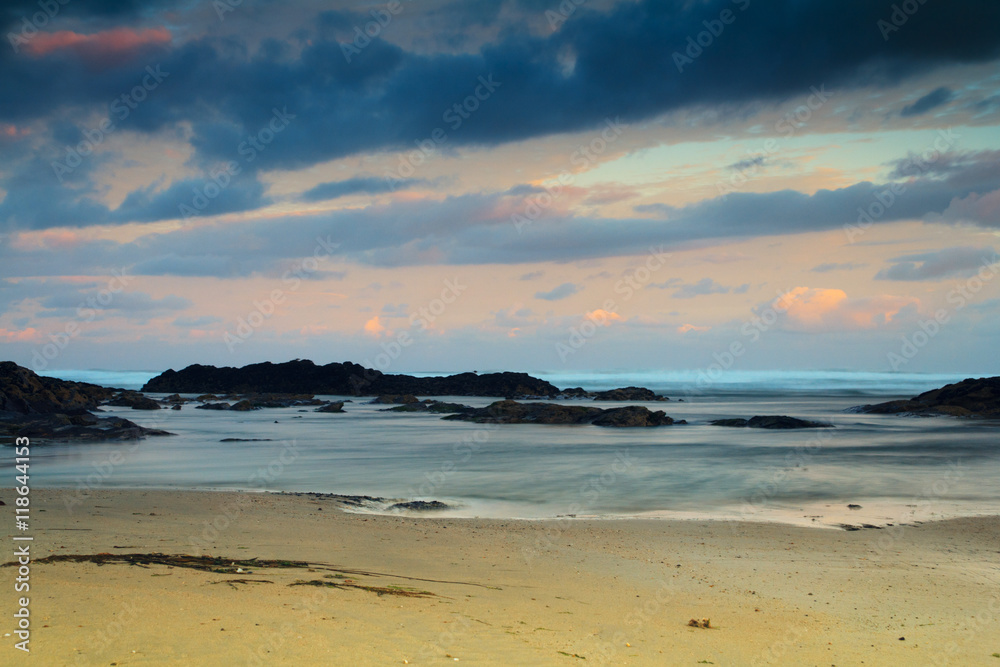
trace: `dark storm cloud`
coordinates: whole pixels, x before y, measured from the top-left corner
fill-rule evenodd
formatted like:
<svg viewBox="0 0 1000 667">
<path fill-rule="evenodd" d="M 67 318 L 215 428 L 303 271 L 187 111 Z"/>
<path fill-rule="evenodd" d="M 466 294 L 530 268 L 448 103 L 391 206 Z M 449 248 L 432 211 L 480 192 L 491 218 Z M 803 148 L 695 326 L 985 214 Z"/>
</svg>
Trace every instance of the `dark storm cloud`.
<svg viewBox="0 0 1000 667">
<path fill-rule="evenodd" d="M 376 37 L 347 62 L 340 42 L 317 34 L 297 54 L 275 39 L 252 52 L 237 38 L 204 38 L 167 47 L 155 46 L 126 62 L 95 71 L 64 51 L 34 58 L 5 49 L 0 57 L 0 89 L 19 91 L 0 98 L 0 119 L 10 122 L 103 109 L 136 85 L 147 65 L 158 65 L 170 75 L 127 120 L 136 131 L 150 132 L 190 122 L 196 165 L 210 166 L 233 159 L 240 143 L 261 134 L 277 108 L 295 116 L 246 169 L 300 168 L 361 152 L 410 148 L 439 128 L 446 133 L 445 146 L 488 145 L 600 126 L 607 117 L 636 121 L 684 107 L 782 99 L 821 84 L 847 89 L 859 86 L 889 86 L 945 64 L 988 62 L 1000 54 L 1000 4 L 970 0 L 926 4 L 886 41 L 876 25 L 892 13 L 892 2 L 856 0 L 834 3 L 779 2 L 772 6 L 717 0 L 702 2 L 644 0 L 620 3 L 605 12 L 581 6 L 554 32 L 543 37 L 508 29 L 476 52 L 411 52 Z M 76 1 L 64 6 L 76 15 L 116 16 L 136 23 L 153 15 L 144 2 L 90 3 Z M 735 20 L 680 71 L 677 58 L 724 8 L 734 12 Z M 476 24 L 491 22 L 496 5 L 455 3 L 452 12 Z M 324 14 L 319 22 L 337 30 L 350 24 L 352 15 Z M 478 107 L 462 115 L 445 116 L 457 104 Z M 315 14 L 302 20 L 315 31 Z M 521 12 L 535 4 L 520 2 Z M 483 88 L 480 78 L 494 82 Z"/>
<path fill-rule="evenodd" d="M 920 115 L 945 104 L 953 99 L 954 95 L 950 89 L 946 87 L 940 87 L 923 96 L 911 104 L 906 106 L 900 111 L 900 115 L 904 117 L 908 117 Z"/>
</svg>

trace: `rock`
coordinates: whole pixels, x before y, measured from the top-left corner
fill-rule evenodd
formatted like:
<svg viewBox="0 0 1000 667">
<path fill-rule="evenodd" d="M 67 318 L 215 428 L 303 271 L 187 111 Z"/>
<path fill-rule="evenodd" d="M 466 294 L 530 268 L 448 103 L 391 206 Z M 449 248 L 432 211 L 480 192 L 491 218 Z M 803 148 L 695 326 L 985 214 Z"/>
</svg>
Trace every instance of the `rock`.
<svg viewBox="0 0 1000 667">
<path fill-rule="evenodd" d="M 179 394 L 175 394 L 177 393 L 171 395 L 162 400 L 166 403 L 176 404 L 180 404 L 185 402 L 189 399 L 182 398 Z"/>
<path fill-rule="evenodd" d="M 415 404 L 420 402 L 418 398 L 411 394 L 407 394 L 403 395 L 381 395 L 369 402 L 372 404 Z"/>
<path fill-rule="evenodd" d="M 214 394 L 208 393 L 209 394 L 204 394 L 197 396 L 195 400 L 205 402 L 216 401 L 220 400 L 218 396 Z"/>
<path fill-rule="evenodd" d="M 260 409 L 260 407 L 256 405 L 251 401 L 247 399 L 244 399 L 232 405 L 229 409 L 235 411 L 250 411 Z"/>
<path fill-rule="evenodd" d="M 389 408 L 383 409 L 379 411 L 404 412 L 428 412 L 440 414 L 458 413 L 473 409 L 469 406 L 455 403 L 436 401 L 426 401 L 418 403 L 409 403 Z"/>
<path fill-rule="evenodd" d="M 833 428 L 832 424 L 812 421 L 781 415 L 755 416 L 749 419 L 724 419 L 709 421 L 711 425 L 730 427 L 745 427 L 778 430 L 812 428 Z"/>
<path fill-rule="evenodd" d="M 62 412 L 82 411 L 95 409 L 100 403 L 109 399 L 116 393 L 121 391 L 90 384 L 66 381 L 58 379 L 39 376 L 30 370 L 9 362 L 0 362 L 0 410 L 21 414 L 50 414 Z"/>
<path fill-rule="evenodd" d="M 274 441 L 271 439 L 261 439 L 253 438 L 249 439 L 243 438 L 225 438 L 220 440 L 220 442 L 269 442 Z"/>
<path fill-rule="evenodd" d="M 510 400 L 496 402 L 484 408 L 468 408 L 442 418 L 446 420 L 471 421 L 478 423 L 518 424 L 523 423 L 550 424 L 594 424 L 599 426 L 622 427 L 657 426 L 673 424 L 673 420 L 660 412 L 652 412 L 641 406 L 631 406 L 606 410 L 591 406 L 571 406 L 549 403 L 520 403 Z"/>
<path fill-rule="evenodd" d="M 730 419 L 724 419 L 714 420 L 709 422 L 711 425 L 729 427 L 748 427 L 748 420 L 740 418 L 732 418 Z"/>
<path fill-rule="evenodd" d="M 142 390 L 147 392 L 180 393 L 296 393 L 379 396 L 385 394 L 439 396 L 447 395 L 480 396 L 536 395 L 550 397 L 559 394 L 558 387 L 524 373 L 462 373 L 457 375 L 419 378 L 405 375 L 389 375 L 348 362 L 318 366 L 309 360 L 294 360 L 279 364 L 267 362 L 238 368 L 192 365 L 180 371 L 168 370 L 146 383 Z M 218 400 L 217 395 L 203 400 Z"/>
<path fill-rule="evenodd" d="M 178 411 L 180 411 L 182 408 L 181 404 L 176 404 L 172 406 L 171 410 Z"/>
<path fill-rule="evenodd" d="M 14 425 L 14 429 L 10 429 L 11 423 L 0 422 L 0 430 L 7 426 L 9 434 L 19 437 L 28 437 L 34 440 L 65 440 L 78 441 L 133 440 L 148 436 L 174 435 L 165 431 L 145 428 L 125 419 L 114 417 L 94 417 L 94 421 L 85 423 L 73 423 L 73 419 L 62 415 L 46 415 L 36 417 Z"/>
<path fill-rule="evenodd" d="M 445 420 L 471 421 L 477 423 L 517 424 L 522 423 L 555 424 L 586 424 L 604 411 L 599 408 L 586 406 L 567 406 L 549 403 L 521 403 L 511 400 L 496 401 L 485 408 L 472 409 L 444 417 Z"/>
<path fill-rule="evenodd" d="M 394 510 L 430 511 L 448 509 L 451 507 L 443 502 L 436 501 L 414 501 L 398 503 L 392 505 L 387 509 Z"/>
<path fill-rule="evenodd" d="M 90 412 L 97 410 L 98 404 L 126 392 L 122 390 L 40 376 L 12 362 L 0 362 L 0 438 L 28 437 L 44 440 L 111 440 L 140 438 L 149 435 L 171 435 L 164 431 L 141 427 L 131 421 L 116 417 L 98 417 Z"/>
<path fill-rule="evenodd" d="M 666 401 L 669 399 L 654 392 L 646 388 L 632 386 L 628 387 L 620 388 L 604 391 L 596 392 L 592 395 L 595 401 Z"/>
<path fill-rule="evenodd" d="M 986 418 L 1000 418 L 1000 376 L 987 378 L 969 379 L 926 392 L 909 399 L 891 401 L 872 405 L 856 406 L 848 411 L 857 413 L 917 415 L 921 416 L 940 415 Z"/>
<path fill-rule="evenodd" d="M 321 407 L 316 409 L 315 412 L 326 413 L 342 413 L 344 412 L 343 408 L 344 404 L 343 402 L 331 402 Z"/>
<path fill-rule="evenodd" d="M 673 424 L 674 420 L 666 415 L 663 411 L 653 411 L 641 406 L 630 406 L 622 408 L 609 409 L 595 419 L 591 423 L 598 426 L 615 427 L 651 427 L 669 425 Z"/>
<path fill-rule="evenodd" d="M 858 504 L 848 504 L 847 507 L 852 510 L 857 510 L 862 509 L 862 506 Z"/>
<path fill-rule="evenodd" d="M 160 404 L 156 401 L 143 395 L 142 393 L 134 391 L 122 391 L 105 404 L 118 407 L 127 407 L 138 410 L 157 410 L 161 409 Z"/>
<path fill-rule="evenodd" d="M 211 410 L 222 411 L 231 409 L 231 404 L 223 402 L 218 403 L 206 403 L 202 405 L 196 406 L 195 410 L 196 409 L 207 410 Z"/>
</svg>

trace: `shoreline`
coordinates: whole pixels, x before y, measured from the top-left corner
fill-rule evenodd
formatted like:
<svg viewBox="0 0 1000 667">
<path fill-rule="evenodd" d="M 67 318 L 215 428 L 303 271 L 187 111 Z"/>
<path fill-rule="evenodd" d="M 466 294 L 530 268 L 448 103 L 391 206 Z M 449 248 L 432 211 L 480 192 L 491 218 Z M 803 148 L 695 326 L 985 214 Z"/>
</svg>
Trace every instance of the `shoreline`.
<svg viewBox="0 0 1000 667">
<path fill-rule="evenodd" d="M 818 501 L 810 503 L 769 503 L 765 506 L 754 506 L 747 503 L 700 510 L 679 509 L 671 510 L 663 509 L 605 513 L 569 512 L 527 516 L 502 513 L 494 508 L 514 506 L 506 501 L 484 501 L 475 507 L 466 500 L 443 498 L 378 497 L 356 494 L 341 494 L 328 492 L 216 487 L 189 488 L 145 486 L 99 487 L 106 491 L 244 494 L 268 494 L 281 496 L 306 497 L 339 503 L 340 511 L 368 516 L 402 517 L 414 519 L 433 518 L 457 520 L 552 521 L 566 520 L 609 521 L 647 520 L 658 521 L 692 521 L 730 523 L 761 523 L 836 530 L 875 530 L 949 520 L 1000 517 L 1000 503 L 992 505 L 979 502 L 962 502 L 926 497 L 889 499 L 854 498 L 838 502 Z M 412 501 L 444 502 L 448 508 L 420 510 L 393 510 L 390 505 Z M 80 495 L 79 486 L 49 486 L 37 488 L 68 495 Z M 88 489 L 82 494 L 92 494 L 96 489 Z"/>
<path fill-rule="evenodd" d="M 68 513 L 59 489 L 32 489 L 34 560 L 58 554 L 162 554 L 308 561 L 314 569 L 261 569 L 239 574 L 207 572 L 176 566 L 61 562 L 32 564 L 32 651 L 51 664 L 218 664 L 219 660 L 258 664 L 311 664 L 351 656 L 354 664 L 454 664 L 454 658 L 481 664 L 573 664 L 581 655 L 591 664 L 860 664 L 990 664 L 1000 617 L 1000 570 L 996 563 L 1000 516 L 945 520 L 881 531 L 820 530 L 773 523 L 654 519 L 515 520 L 342 513 L 334 501 L 297 494 L 95 489 Z M 711 629 L 688 627 L 689 619 L 711 618 Z M 10 502 L 0 512 L 13 516 Z"/>
</svg>

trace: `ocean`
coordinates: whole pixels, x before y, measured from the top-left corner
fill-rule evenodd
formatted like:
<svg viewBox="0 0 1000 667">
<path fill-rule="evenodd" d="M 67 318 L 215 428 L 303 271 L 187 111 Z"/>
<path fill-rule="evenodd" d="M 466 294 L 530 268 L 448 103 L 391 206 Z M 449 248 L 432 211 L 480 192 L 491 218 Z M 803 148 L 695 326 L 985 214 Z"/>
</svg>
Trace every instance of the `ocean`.
<svg viewBox="0 0 1000 667">
<path fill-rule="evenodd" d="M 65 488 L 67 502 L 96 488 L 150 488 L 316 492 L 379 497 L 356 511 L 387 512 L 395 501 L 440 500 L 451 507 L 434 515 L 519 518 L 588 517 L 659 517 L 781 521 L 821 526 L 909 523 L 937 518 L 1000 513 L 1000 452 L 997 425 L 969 420 L 852 414 L 844 410 L 858 404 L 911 396 L 964 376 L 835 372 L 732 372 L 700 386 L 694 373 L 532 373 L 562 387 L 581 386 L 590 390 L 632 385 L 646 386 L 679 400 L 644 404 L 689 424 L 645 429 L 542 425 L 481 425 L 441 420 L 439 415 L 382 412 L 366 398 L 328 397 L 347 402 L 344 414 L 317 414 L 310 408 L 267 409 L 236 413 L 185 409 L 148 412 L 106 406 L 103 410 L 177 435 L 124 443 L 48 444 L 32 448 L 31 480 L 35 487 Z M 781 414 L 833 423 L 836 428 L 781 431 L 716 427 L 706 423 L 711 419 Z M 52 376 L 136 389 L 156 373 L 97 371 L 51 371 Z M 451 397 L 442 399 L 483 407 L 494 399 Z M 225 438 L 256 439 L 252 442 L 221 442 Z"/>
</svg>

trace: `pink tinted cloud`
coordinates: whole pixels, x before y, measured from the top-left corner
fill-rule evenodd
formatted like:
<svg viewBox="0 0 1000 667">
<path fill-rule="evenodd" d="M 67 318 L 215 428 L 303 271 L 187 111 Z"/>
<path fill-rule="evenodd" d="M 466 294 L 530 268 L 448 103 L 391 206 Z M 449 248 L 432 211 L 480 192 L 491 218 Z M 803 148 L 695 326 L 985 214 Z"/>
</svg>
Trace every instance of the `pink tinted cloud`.
<svg viewBox="0 0 1000 667">
<path fill-rule="evenodd" d="M 850 298 L 843 290 L 822 288 L 797 287 L 771 303 L 771 307 L 781 314 L 785 329 L 808 332 L 852 331 L 885 328 L 898 320 L 903 312 L 920 312 L 921 301 L 914 297 L 884 295 L 862 298 Z"/>
<path fill-rule="evenodd" d="M 170 43 L 172 36 L 169 30 L 161 27 L 142 30 L 136 30 L 129 28 L 118 28 L 88 35 L 69 31 L 60 31 L 52 33 L 39 33 L 28 44 L 25 50 L 33 56 L 40 57 L 55 52 L 70 50 L 90 65 L 106 66 L 126 58 L 150 46 L 161 46 Z"/>
<path fill-rule="evenodd" d="M 364 330 L 367 334 L 377 338 L 385 334 L 390 333 L 381 322 L 379 317 L 375 316 L 366 322 L 364 326 Z"/>
<path fill-rule="evenodd" d="M 27 342 L 36 340 L 40 338 L 38 330 L 29 327 L 23 330 L 15 331 L 0 328 L 0 340 L 7 342 Z"/>
</svg>

